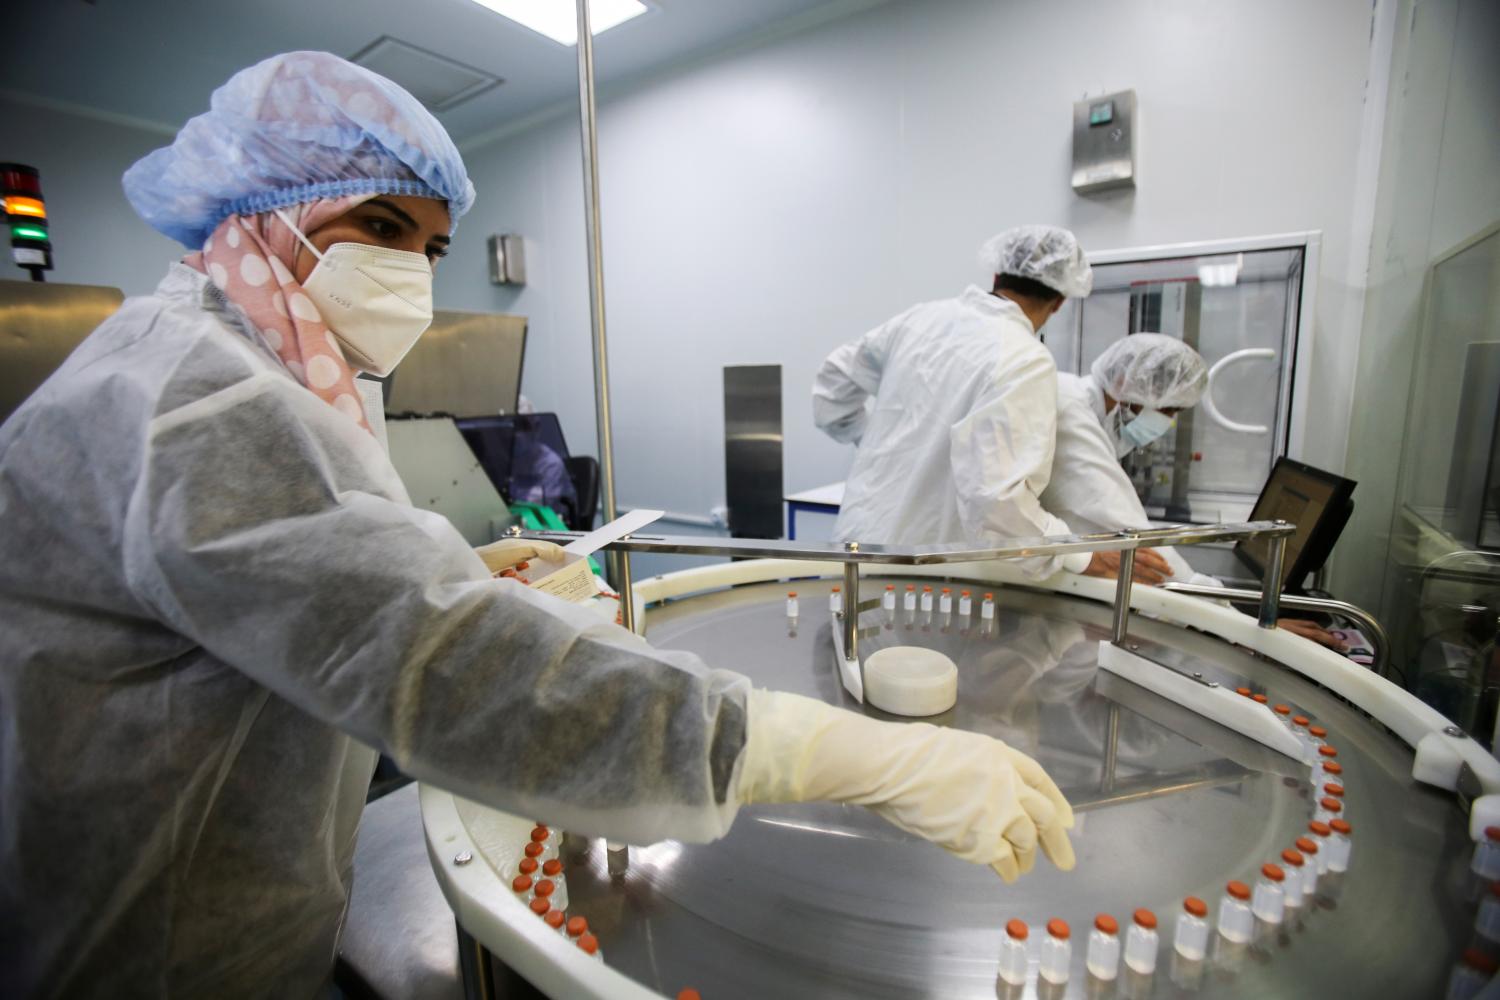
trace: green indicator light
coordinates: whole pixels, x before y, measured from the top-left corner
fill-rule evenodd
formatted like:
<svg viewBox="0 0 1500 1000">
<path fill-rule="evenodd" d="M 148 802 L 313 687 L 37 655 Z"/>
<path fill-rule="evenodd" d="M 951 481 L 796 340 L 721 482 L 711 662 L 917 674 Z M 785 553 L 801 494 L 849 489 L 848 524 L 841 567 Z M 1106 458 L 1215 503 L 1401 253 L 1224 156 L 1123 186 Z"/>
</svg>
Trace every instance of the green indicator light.
<svg viewBox="0 0 1500 1000">
<path fill-rule="evenodd" d="M 47 230 L 31 226 L 11 226 L 11 234 L 13 238 L 17 238 L 45 241 L 49 239 Z"/>
</svg>

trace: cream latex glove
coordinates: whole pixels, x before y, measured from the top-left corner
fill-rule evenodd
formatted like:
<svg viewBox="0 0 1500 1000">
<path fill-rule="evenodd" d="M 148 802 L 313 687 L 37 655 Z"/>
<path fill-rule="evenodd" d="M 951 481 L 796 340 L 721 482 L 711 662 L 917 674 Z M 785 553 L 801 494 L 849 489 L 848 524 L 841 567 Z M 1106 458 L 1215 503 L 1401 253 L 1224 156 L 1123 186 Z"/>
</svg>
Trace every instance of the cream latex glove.
<svg viewBox="0 0 1500 1000">
<path fill-rule="evenodd" d="M 1073 826 L 1073 810 L 1037 762 L 992 738 L 975 733 L 921 723 L 883 723 L 794 694 L 754 690 L 748 699 L 749 729 L 739 788 L 742 803 L 837 801 L 866 806 L 896 826 L 930 840 L 967 861 L 989 865 L 1009 883 L 1033 868 L 1038 847 L 1063 871 L 1074 867 L 1074 855 L 1066 831 Z"/>
<path fill-rule="evenodd" d="M 533 558 L 559 561 L 563 559 L 562 548 L 546 541 L 506 538 L 475 549 L 493 575 L 512 569 Z"/>
</svg>

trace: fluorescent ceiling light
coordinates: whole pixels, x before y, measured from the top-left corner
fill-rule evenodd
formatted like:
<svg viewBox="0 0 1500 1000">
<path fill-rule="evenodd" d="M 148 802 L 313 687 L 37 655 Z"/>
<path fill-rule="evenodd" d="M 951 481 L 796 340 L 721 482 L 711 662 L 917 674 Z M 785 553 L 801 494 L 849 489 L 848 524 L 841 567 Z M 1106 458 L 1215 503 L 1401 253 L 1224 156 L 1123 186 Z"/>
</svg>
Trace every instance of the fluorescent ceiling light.
<svg viewBox="0 0 1500 1000">
<path fill-rule="evenodd" d="M 1243 254 L 1237 254 L 1233 256 L 1201 258 L 1197 267 L 1200 283 L 1206 287 L 1226 287 L 1236 285 L 1243 266 Z"/>
<path fill-rule="evenodd" d="M 479 4 L 561 44 L 571 46 L 577 43 L 577 12 L 574 0 L 473 0 Z M 647 6 L 640 0 L 589 0 L 591 34 L 596 35 L 646 12 Z"/>
</svg>

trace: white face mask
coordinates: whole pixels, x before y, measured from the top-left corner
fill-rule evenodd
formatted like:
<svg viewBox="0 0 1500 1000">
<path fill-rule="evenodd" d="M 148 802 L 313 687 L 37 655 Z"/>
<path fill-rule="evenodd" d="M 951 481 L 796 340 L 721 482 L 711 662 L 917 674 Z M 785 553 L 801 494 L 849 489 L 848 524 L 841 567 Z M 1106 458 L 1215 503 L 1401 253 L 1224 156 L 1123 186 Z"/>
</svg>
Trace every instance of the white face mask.
<svg viewBox="0 0 1500 1000">
<path fill-rule="evenodd" d="M 1122 457 L 1137 448 L 1145 447 L 1165 434 L 1174 425 L 1174 419 L 1154 409 L 1146 408 L 1132 419 L 1121 424 L 1117 441 L 1117 457 Z M 1117 409 L 1123 409 L 1122 403 Z"/>
<path fill-rule="evenodd" d="M 337 243 L 320 253 L 278 208 L 275 212 L 319 261 L 302 286 L 341 345 L 351 367 L 382 377 L 389 375 L 432 322 L 432 266 L 424 254 L 355 243 Z"/>
</svg>

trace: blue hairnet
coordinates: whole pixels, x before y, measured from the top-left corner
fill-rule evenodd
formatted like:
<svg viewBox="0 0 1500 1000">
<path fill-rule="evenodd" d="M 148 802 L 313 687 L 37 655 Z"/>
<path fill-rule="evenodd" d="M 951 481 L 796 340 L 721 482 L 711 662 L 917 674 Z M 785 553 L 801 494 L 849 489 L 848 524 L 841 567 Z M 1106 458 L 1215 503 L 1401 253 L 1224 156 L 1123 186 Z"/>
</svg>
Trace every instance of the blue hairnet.
<svg viewBox="0 0 1500 1000">
<path fill-rule="evenodd" d="M 188 121 L 170 146 L 152 152 L 129 168 L 122 178 L 126 196 L 137 212 L 154 228 L 192 249 L 199 249 L 225 216 L 263 212 L 320 198 L 365 194 L 412 195 L 446 200 L 453 225 L 472 205 L 475 195 L 460 155 L 442 125 L 410 94 L 387 79 L 329 53 L 306 51 L 277 55 L 238 73 L 212 94 L 209 111 Z"/>
</svg>

